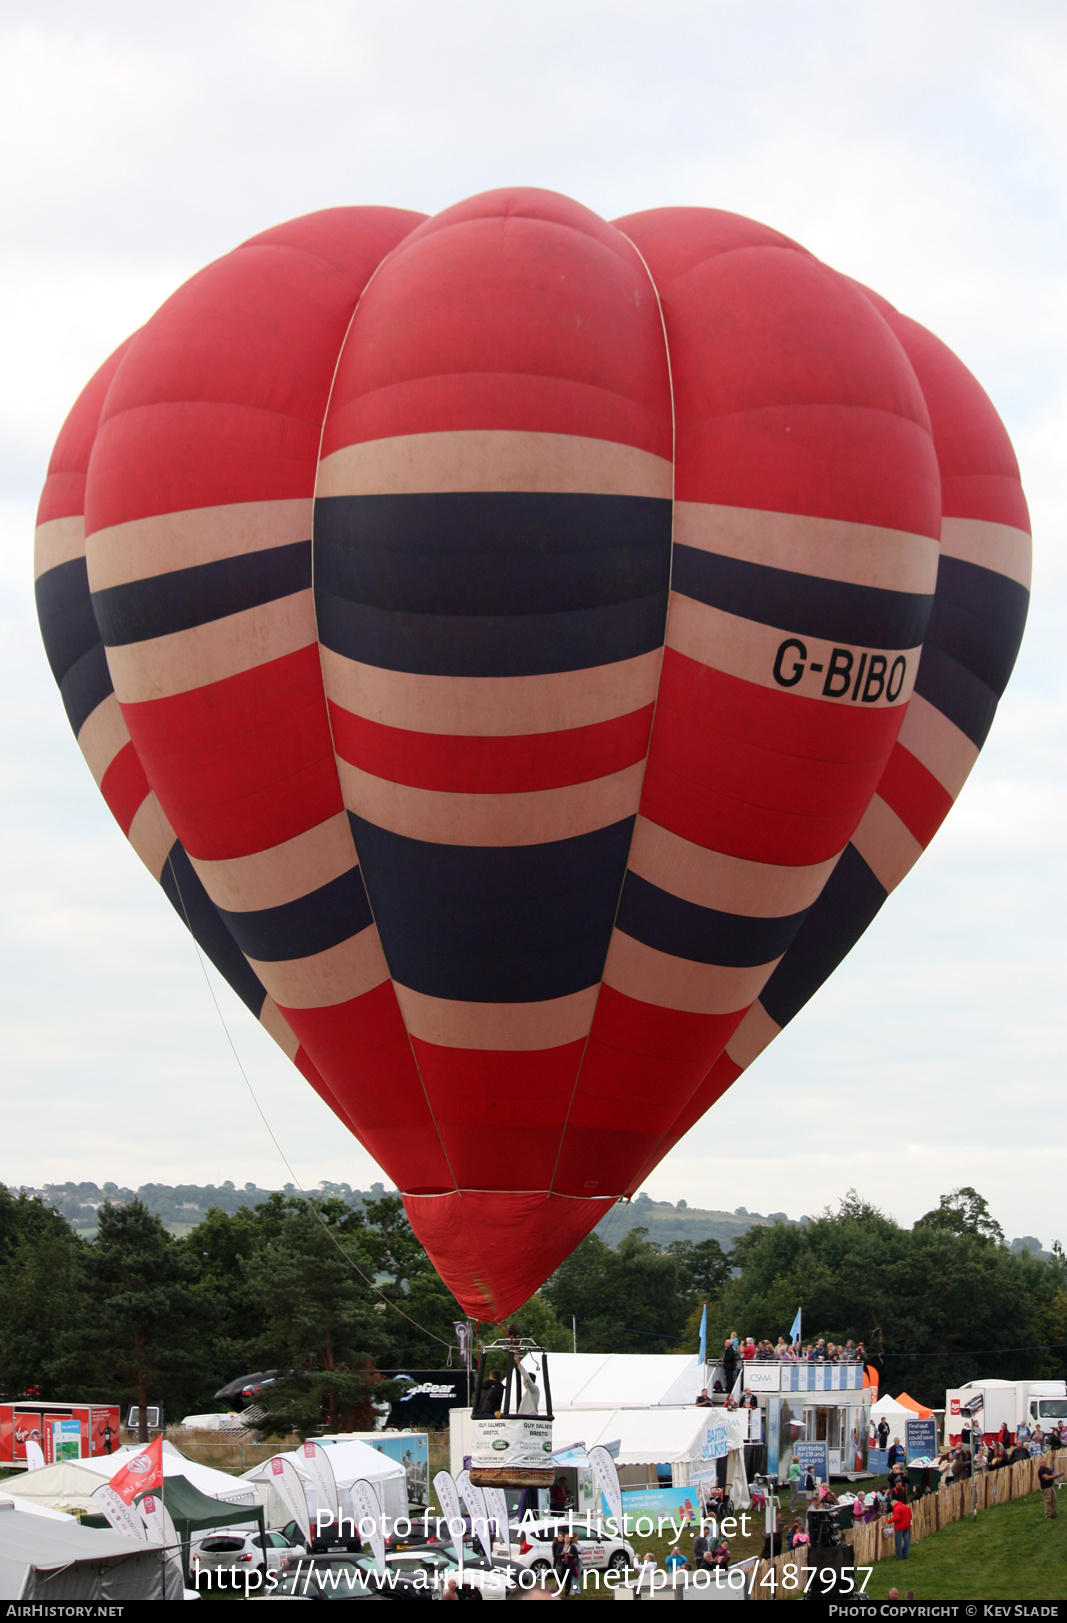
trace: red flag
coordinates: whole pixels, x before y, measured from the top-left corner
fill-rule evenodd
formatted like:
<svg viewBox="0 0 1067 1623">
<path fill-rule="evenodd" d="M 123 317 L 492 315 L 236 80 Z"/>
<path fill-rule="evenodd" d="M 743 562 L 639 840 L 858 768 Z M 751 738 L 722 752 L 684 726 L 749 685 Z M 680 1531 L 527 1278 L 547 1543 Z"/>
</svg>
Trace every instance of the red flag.
<svg viewBox="0 0 1067 1623">
<path fill-rule="evenodd" d="M 111 1479 L 110 1486 L 126 1504 L 131 1504 L 137 1494 L 161 1487 L 163 1483 L 162 1438 L 158 1436 L 153 1442 L 130 1459 Z"/>
</svg>

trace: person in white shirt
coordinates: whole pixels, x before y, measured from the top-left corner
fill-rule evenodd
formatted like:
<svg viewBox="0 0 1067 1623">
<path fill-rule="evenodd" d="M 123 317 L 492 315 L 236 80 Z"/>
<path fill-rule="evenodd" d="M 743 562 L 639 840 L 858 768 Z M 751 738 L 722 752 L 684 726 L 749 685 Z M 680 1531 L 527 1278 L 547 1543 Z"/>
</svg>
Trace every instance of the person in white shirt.
<svg viewBox="0 0 1067 1623">
<path fill-rule="evenodd" d="M 518 1354 L 513 1354 L 516 1367 L 523 1384 L 523 1394 L 520 1401 L 518 1411 L 519 1415 L 534 1415 L 539 1412 L 540 1396 L 540 1391 L 534 1376 L 523 1367 Z"/>
</svg>

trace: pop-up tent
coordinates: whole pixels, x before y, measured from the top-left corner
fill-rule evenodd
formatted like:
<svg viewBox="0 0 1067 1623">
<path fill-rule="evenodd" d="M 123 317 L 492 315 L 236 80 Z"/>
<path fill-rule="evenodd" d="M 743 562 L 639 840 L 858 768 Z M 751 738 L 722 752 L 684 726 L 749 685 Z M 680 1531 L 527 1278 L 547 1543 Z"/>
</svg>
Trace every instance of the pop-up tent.
<svg viewBox="0 0 1067 1623">
<path fill-rule="evenodd" d="M 139 1448 L 123 1448 L 110 1455 L 57 1463 L 5 1481 L 4 1492 L 52 1508 L 94 1512 L 99 1508 L 91 1496 L 138 1452 Z M 222 1500 L 244 1506 L 248 1521 L 256 1501 L 255 1492 L 245 1483 L 213 1468 L 187 1460 L 171 1445 L 164 1441 L 162 1453 L 165 1489 L 164 1498 L 172 1480 L 181 1476 L 203 1495 L 215 1501 Z"/>
<path fill-rule="evenodd" d="M 881 1420 L 885 1420 L 890 1430 L 890 1438 L 898 1433 L 902 1442 L 904 1437 L 903 1427 L 907 1420 L 913 1420 L 917 1417 L 916 1410 L 903 1405 L 888 1395 L 872 1405 L 870 1412 L 870 1425 L 875 1429 Z"/>
<path fill-rule="evenodd" d="M 366 1480 L 377 1490 L 382 1509 L 394 1521 L 409 1514 L 406 1473 L 403 1465 L 361 1441 L 334 1442 L 322 1441 L 327 1450 L 337 1486 L 343 1515 L 353 1515 L 348 1496 L 355 1481 Z M 253 1483 L 261 1485 L 262 1501 L 267 1505 L 269 1526 L 284 1526 L 292 1517 L 270 1486 L 271 1464 L 268 1460 L 248 1471 L 237 1481 L 242 1485 Z M 282 1455 L 292 1462 L 303 1481 L 312 1520 L 317 1510 L 330 1508 L 319 1504 L 313 1480 L 307 1471 L 302 1451 L 298 1449 Z"/>
<path fill-rule="evenodd" d="M 180 1572 L 166 1561 L 160 1547 L 117 1534 L 82 1526 L 69 1517 L 55 1520 L 35 1515 L 19 1514 L 10 1500 L 0 1505 L 0 1598 L 10 1601 L 60 1603 L 79 1601 L 118 1602 L 183 1598 Z"/>
<path fill-rule="evenodd" d="M 921 1418 L 928 1419 L 933 1417 L 934 1410 L 919 1403 L 905 1392 L 898 1395 L 896 1402 L 900 1406 L 912 1412 L 910 1418 Z"/>
<path fill-rule="evenodd" d="M 261 1536 L 265 1533 L 263 1509 L 257 1504 L 230 1504 L 204 1494 L 182 1476 L 172 1476 L 165 1479 L 163 1491 L 155 1494 L 170 1514 L 177 1534 L 186 1551 L 186 1560 L 192 1533 L 222 1527 L 257 1527 Z M 87 1526 L 107 1526 L 106 1518 L 93 1514 L 84 1518 Z M 137 1495 L 138 1501 L 145 1495 Z"/>
</svg>

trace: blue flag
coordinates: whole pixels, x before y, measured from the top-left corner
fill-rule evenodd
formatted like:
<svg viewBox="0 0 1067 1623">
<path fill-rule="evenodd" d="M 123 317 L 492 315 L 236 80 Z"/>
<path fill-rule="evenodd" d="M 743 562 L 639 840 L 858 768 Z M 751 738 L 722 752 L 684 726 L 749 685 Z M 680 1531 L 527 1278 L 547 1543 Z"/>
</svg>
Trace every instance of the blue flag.
<svg viewBox="0 0 1067 1623">
<path fill-rule="evenodd" d="M 706 1303 L 703 1309 L 700 1325 L 699 1357 L 701 1362 L 706 1362 L 706 1346 L 707 1318 Z"/>
<path fill-rule="evenodd" d="M 802 1310 L 799 1306 L 790 1333 L 790 1339 L 792 1346 L 796 1347 L 799 1343 L 801 1339 L 801 1326 Z"/>
</svg>

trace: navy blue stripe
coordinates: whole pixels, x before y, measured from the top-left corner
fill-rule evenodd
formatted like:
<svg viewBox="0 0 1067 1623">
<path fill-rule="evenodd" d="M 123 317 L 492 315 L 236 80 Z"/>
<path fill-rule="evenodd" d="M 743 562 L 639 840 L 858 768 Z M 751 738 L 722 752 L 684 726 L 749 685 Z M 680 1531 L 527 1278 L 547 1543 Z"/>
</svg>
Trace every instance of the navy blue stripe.
<svg viewBox="0 0 1067 1623">
<path fill-rule="evenodd" d="M 218 560 L 103 589 L 91 596 L 97 623 L 106 646 L 121 646 L 187 630 L 299 592 L 311 586 L 311 541 L 307 540 Z"/>
<path fill-rule="evenodd" d="M 701 963 L 737 967 L 750 967 L 770 962 L 786 953 L 806 915 L 807 910 L 792 915 L 769 918 L 742 916 L 710 909 L 677 897 L 628 870 L 618 912 L 617 925 L 620 930 L 654 950 Z"/>
<path fill-rule="evenodd" d="M 662 646 L 666 614 L 667 594 L 570 613 L 523 616 L 483 617 L 412 615 L 346 602 L 316 589 L 316 610 L 320 643 L 336 653 L 378 667 L 419 674 L 475 677 L 529 675 L 584 669 L 637 656 Z"/>
<path fill-rule="evenodd" d="M 527 1002 L 567 996 L 597 983 L 602 976 L 634 821 L 632 816 L 595 832 L 565 840 L 523 847 L 463 847 L 418 841 L 386 831 L 350 814 L 359 860 L 391 974 L 402 984 L 432 997 L 481 1002 Z"/>
<path fill-rule="evenodd" d="M 315 508 L 315 581 L 324 592 L 368 607 L 421 615 L 496 616 L 554 614 L 647 598 L 667 591 L 670 567 L 671 502 L 663 499 L 583 494 L 483 492 L 325 498 Z"/>
<path fill-rule="evenodd" d="M 948 718 L 980 749 L 983 745 L 990 729 L 997 708 L 997 695 L 981 679 L 934 643 L 929 643 L 923 648 L 914 690 Z"/>
<path fill-rule="evenodd" d="M 847 845 L 816 902 L 811 907 L 790 948 L 769 979 L 758 999 L 778 1026 L 785 1026 L 828 978 L 860 938 L 886 899 L 887 893 L 853 845 Z"/>
<path fill-rule="evenodd" d="M 98 705 L 114 691 L 103 644 L 99 640 L 69 669 L 59 684 L 61 698 L 73 731 L 77 735 L 85 721 Z"/>
<path fill-rule="evenodd" d="M 242 951 L 255 960 L 272 962 L 307 957 L 340 944 L 372 923 L 372 916 L 358 868 L 354 868 L 299 899 L 269 909 L 235 912 L 219 908 L 218 912 Z"/>
<path fill-rule="evenodd" d="M 267 992 L 243 956 L 199 879 L 180 843 L 176 841 L 170 851 L 161 876 L 161 886 L 178 915 L 188 926 L 198 944 L 236 993 L 258 1020 Z"/>
<path fill-rule="evenodd" d="M 683 595 L 750 621 L 837 643 L 888 650 L 913 648 L 923 642 L 933 600 L 930 594 L 911 594 L 819 578 L 675 545 L 672 587 Z"/>
<path fill-rule="evenodd" d="M 939 564 L 936 595 L 927 638 L 928 643 L 935 643 L 977 676 L 1000 697 L 1008 683 L 1019 649 L 1026 621 L 1030 595 L 1026 588 L 1005 576 L 966 561 L 942 555 Z"/>
<path fill-rule="evenodd" d="M 88 585 L 86 560 L 83 556 L 65 562 L 42 574 L 35 583 L 35 597 L 39 623 L 49 663 L 55 680 L 60 684 L 71 669 L 101 638 L 94 614 Z"/>
</svg>

